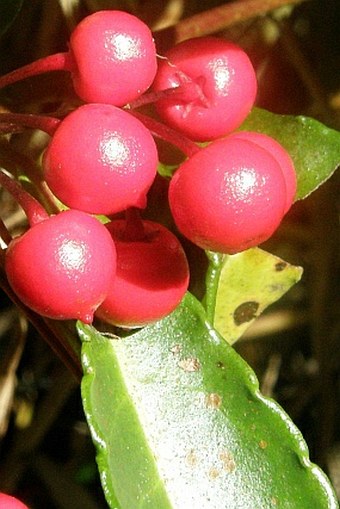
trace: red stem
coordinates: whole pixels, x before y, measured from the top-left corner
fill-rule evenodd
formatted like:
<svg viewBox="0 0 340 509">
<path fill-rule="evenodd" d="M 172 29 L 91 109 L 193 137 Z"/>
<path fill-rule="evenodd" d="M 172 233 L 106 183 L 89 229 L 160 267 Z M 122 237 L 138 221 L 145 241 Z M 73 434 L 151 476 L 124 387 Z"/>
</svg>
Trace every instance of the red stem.
<svg viewBox="0 0 340 509">
<path fill-rule="evenodd" d="M 141 241 L 145 239 L 145 231 L 142 219 L 140 215 L 140 209 L 133 207 L 131 207 L 126 210 L 125 214 L 126 222 L 125 229 L 123 235 L 122 240 L 129 241 Z"/>
<path fill-rule="evenodd" d="M 160 138 L 165 141 L 170 143 L 179 148 L 183 153 L 189 157 L 191 157 L 200 150 L 200 147 L 194 142 L 183 135 L 179 133 L 175 130 L 152 118 L 135 111 L 131 111 L 131 114 L 140 120 L 150 131 L 153 135 Z"/>
<path fill-rule="evenodd" d="M 52 137 L 61 120 L 54 117 L 45 116 L 32 114 L 8 113 L 0 113 L 0 127 L 2 123 L 8 128 L 10 125 L 26 127 L 34 129 L 38 129 L 45 132 Z"/>
<path fill-rule="evenodd" d="M 45 73 L 51 71 L 57 71 L 61 70 L 66 71 L 73 71 L 75 68 L 75 64 L 72 55 L 68 52 L 62 52 L 44 57 L 0 77 L 0 89 L 6 86 L 29 77 Z"/>
<path fill-rule="evenodd" d="M 50 217 L 48 214 L 38 201 L 26 191 L 24 189 L 17 181 L 12 178 L 8 177 L 3 171 L 0 171 L 0 183 L 6 190 L 12 194 L 15 199 L 23 209 L 28 219 L 30 226 L 32 226 Z"/>
<path fill-rule="evenodd" d="M 128 109 L 134 109 L 144 105 L 157 102 L 159 100 L 166 98 L 170 98 L 177 103 L 182 103 L 186 104 L 195 102 L 200 104 L 204 107 L 209 107 L 209 103 L 203 92 L 201 85 L 187 77 L 184 78 L 184 73 L 181 73 L 182 83 L 178 86 L 169 88 L 159 91 L 154 91 L 144 94 L 128 105 Z M 175 70 L 179 75 L 180 71 Z"/>
</svg>

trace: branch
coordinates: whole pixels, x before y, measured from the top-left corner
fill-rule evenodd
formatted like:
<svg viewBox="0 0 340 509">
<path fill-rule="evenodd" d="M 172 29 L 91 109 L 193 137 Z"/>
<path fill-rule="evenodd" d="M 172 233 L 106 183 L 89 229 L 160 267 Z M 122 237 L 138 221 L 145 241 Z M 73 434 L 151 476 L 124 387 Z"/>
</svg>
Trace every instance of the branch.
<svg viewBox="0 0 340 509">
<path fill-rule="evenodd" d="M 154 33 L 157 48 L 161 52 L 165 51 L 174 45 L 189 38 L 205 36 L 218 32 L 235 24 L 246 21 L 258 16 L 264 15 L 271 11 L 283 6 L 299 4 L 307 0 L 236 0 L 236 1 L 222 5 L 194 15 L 188 18 L 179 21 L 176 25 L 166 28 Z"/>
</svg>

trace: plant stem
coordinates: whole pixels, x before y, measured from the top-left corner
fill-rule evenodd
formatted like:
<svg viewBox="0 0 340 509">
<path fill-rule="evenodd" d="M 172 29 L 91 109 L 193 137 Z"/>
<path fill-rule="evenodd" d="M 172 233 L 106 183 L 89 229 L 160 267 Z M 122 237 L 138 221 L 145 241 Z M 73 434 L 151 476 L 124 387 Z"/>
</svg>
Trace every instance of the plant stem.
<svg viewBox="0 0 340 509">
<path fill-rule="evenodd" d="M 161 52 L 165 51 L 174 45 L 184 40 L 194 37 L 201 37 L 221 31 L 235 24 L 240 23 L 265 14 L 280 7 L 287 5 L 292 5 L 301 3 L 306 0 L 236 0 L 236 1 L 219 6 L 179 21 L 175 26 L 171 26 L 154 33 L 157 49 Z"/>
<path fill-rule="evenodd" d="M 4 168 L 17 177 L 19 173 L 20 176 L 24 170 L 25 175 L 32 183 L 36 193 L 35 197 L 42 202 L 44 207 L 50 214 L 59 213 L 59 208 L 52 193 L 43 179 L 40 166 L 27 155 L 14 149 L 7 138 L 0 139 L 0 166 Z"/>
<path fill-rule="evenodd" d="M 125 214 L 126 222 L 125 229 L 121 240 L 129 241 L 133 242 L 134 241 L 141 241 L 145 239 L 145 231 L 142 219 L 141 218 L 139 209 L 135 207 L 131 207 L 126 210 Z"/>
<path fill-rule="evenodd" d="M 179 86 L 169 88 L 155 92 L 149 92 L 144 94 L 128 105 L 128 109 L 134 109 L 147 104 L 154 103 L 162 99 L 169 98 L 179 103 L 186 103 L 198 102 L 205 107 L 209 107 L 209 103 L 203 92 L 200 84 L 186 76 L 178 69 L 176 69 L 176 73 L 181 74 L 180 78 L 183 80 Z"/>
<path fill-rule="evenodd" d="M 191 157 L 201 149 L 197 144 L 175 130 L 152 118 L 135 111 L 131 111 L 131 114 L 140 120 L 150 131 L 153 135 L 159 138 L 172 144 L 180 149 L 183 153 L 189 157 Z"/>
<path fill-rule="evenodd" d="M 75 66 L 72 56 L 69 52 L 62 52 L 44 57 L 0 77 L 0 89 L 11 84 L 27 78 L 33 76 L 45 73 L 51 71 L 57 71 L 61 70 L 66 71 L 70 71 L 74 70 Z"/>
<path fill-rule="evenodd" d="M 67 341 L 60 333 L 56 335 L 53 329 L 49 324 L 48 320 L 44 320 L 42 317 L 25 306 L 15 294 L 8 283 L 4 270 L 1 266 L 3 266 L 4 253 L 0 252 L 0 288 L 3 290 L 10 299 L 24 314 L 36 329 L 41 336 L 49 345 L 66 366 L 73 374 L 75 378 L 79 381 L 81 380 L 82 370 L 77 354 L 67 342 Z"/>
<path fill-rule="evenodd" d="M 0 237 L 6 245 L 8 245 L 12 239 L 12 238 L 4 223 L 0 217 Z M 1 245 L 0 247 L 1 249 Z"/>
<path fill-rule="evenodd" d="M 0 183 L 6 190 L 12 194 L 15 199 L 23 209 L 28 219 L 30 225 L 32 226 L 48 218 L 49 216 L 48 214 L 39 202 L 32 196 L 15 180 L 6 175 L 3 171 L 0 171 Z"/>
<path fill-rule="evenodd" d="M 54 117 L 45 116 L 32 114 L 8 113 L 0 113 L 0 131 L 1 129 L 1 124 L 4 124 L 7 130 L 10 125 L 26 127 L 40 130 L 45 132 L 52 137 L 61 120 Z"/>
</svg>

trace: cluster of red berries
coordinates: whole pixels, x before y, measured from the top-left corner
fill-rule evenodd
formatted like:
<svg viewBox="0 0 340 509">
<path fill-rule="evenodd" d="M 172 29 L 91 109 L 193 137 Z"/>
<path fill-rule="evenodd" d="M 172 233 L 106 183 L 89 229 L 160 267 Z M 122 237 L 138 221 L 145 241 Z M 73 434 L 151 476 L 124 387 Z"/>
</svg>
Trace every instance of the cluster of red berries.
<svg viewBox="0 0 340 509">
<path fill-rule="evenodd" d="M 256 99 L 257 85 L 255 71 L 246 53 L 234 43 L 212 37 L 192 39 L 176 45 L 162 58 L 158 57 L 151 31 L 141 20 L 125 12 L 108 10 L 97 12 L 82 20 L 71 35 L 68 52 L 50 56 L 0 78 L 0 88 L 28 76 L 51 70 L 62 69 L 70 71 L 75 91 L 84 103 L 50 128 L 51 139 L 43 158 L 44 177 L 50 189 L 69 209 L 53 216 L 31 221 L 31 227 L 25 234 L 11 242 L 7 250 L 6 269 L 10 284 L 23 302 L 42 315 L 60 319 L 78 318 L 89 324 L 96 316 L 118 326 L 140 326 L 166 316 L 178 305 L 189 285 L 189 270 L 185 254 L 177 238 L 162 225 L 141 219 L 136 210 L 146 206 L 148 192 L 157 174 L 158 154 L 153 135 L 133 109 L 144 102 L 155 101 L 157 112 L 169 130 L 187 138 L 192 147 L 188 158 L 176 171 L 169 185 L 169 203 L 176 225 L 181 233 L 201 248 L 226 253 L 235 253 L 261 243 L 272 235 L 292 203 L 296 189 L 296 179 L 292 161 L 284 149 L 271 137 L 249 132 L 234 132 L 248 115 Z M 93 214 L 109 216 L 126 211 L 126 219 L 113 218 L 105 227 Z M 204 148 L 193 142 L 209 142 Z"/>
</svg>

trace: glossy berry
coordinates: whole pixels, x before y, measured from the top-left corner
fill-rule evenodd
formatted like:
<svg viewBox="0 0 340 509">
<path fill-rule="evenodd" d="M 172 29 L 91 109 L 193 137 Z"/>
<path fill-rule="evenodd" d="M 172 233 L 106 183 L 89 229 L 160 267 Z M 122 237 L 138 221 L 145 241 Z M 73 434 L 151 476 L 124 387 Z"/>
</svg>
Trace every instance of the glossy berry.
<svg viewBox="0 0 340 509">
<path fill-rule="evenodd" d="M 151 32 L 147 25 L 136 17 L 123 11 L 111 10 L 105 10 L 93 13 L 82 20 L 71 34 L 68 52 L 54 54 L 40 59 L 1 77 L 0 82 L 0 88 L 28 77 L 51 71 L 63 70 L 71 72 L 72 81 L 76 92 L 83 101 L 88 102 L 104 103 L 122 106 L 137 98 L 147 90 L 153 81 L 157 68 L 156 50 Z"/>
<path fill-rule="evenodd" d="M 292 159 L 288 153 L 281 144 L 271 137 L 265 134 L 249 131 L 240 131 L 234 133 L 230 136 L 246 140 L 257 144 L 269 152 L 277 161 L 280 165 L 286 184 L 286 194 L 287 192 L 285 212 L 287 212 L 291 206 L 295 196 L 297 188 L 297 180 L 296 173 Z"/>
<path fill-rule="evenodd" d="M 165 55 L 166 59 L 161 59 L 153 86 L 155 91 L 178 87 L 182 87 L 183 92 L 176 94 L 167 94 L 156 103 L 157 110 L 162 119 L 172 127 L 179 130 L 192 140 L 203 141 L 215 139 L 229 133 L 240 125 L 250 111 L 254 103 L 257 91 L 257 84 L 255 72 L 249 58 L 242 48 L 227 40 L 211 37 L 203 37 L 184 41 L 171 48 Z"/>
<path fill-rule="evenodd" d="M 79 319 L 86 323 L 91 323 L 95 309 L 100 305 L 106 296 L 115 274 L 116 262 L 116 253 L 112 239 L 107 230 L 97 219 L 81 211 L 67 210 L 36 224 L 21 236 L 14 239 L 6 250 L 5 267 L 9 283 L 20 299 L 30 308 L 40 314 L 55 319 Z"/>
<path fill-rule="evenodd" d="M 70 42 L 70 51 L 75 61 L 76 69 L 73 73 L 73 84 L 78 95 L 86 102 L 94 102 L 109 103 L 118 106 L 124 105 L 142 94 L 152 84 L 157 68 L 156 51 L 151 31 L 143 22 L 134 16 L 122 11 L 110 10 L 96 12 L 82 20 L 77 26 L 71 35 Z"/>
<path fill-rule="evenodd" d="M 28 509 L 28 507 L 22 502 L 16 498 L 10 495 L 8 495 L 4 493 L 0 493 L 0 509 Z"/>
<path fill-rule="evenodd" d="M 116 245 L 117 253 L 117 273 L 108 296 L 96 312 L 96 316 L 107 322 L 118 326 L 129 327 L 139 327 L 158 320 L 169 314 L 180 302 L 188 288 L 189 278 L 189 271 L 186 256 L 177 238 L 162 225 L 149 221 L 143 221 L 144 235 L 140 240 L 131 240 L 126 237 L 126 220 L 115 220 L 107 225 Z"/>
<path fill-rule="evenodd" d="M 143 208 L 146 204 L 146 195 L 156 175 L 158 160 L 156 145 L 150 133 L 141 122 L 125 111 L 111 105 L 97 104 L 86 104 L 71 112 L 58 126 L 44 155 L 43 163 L 45 179 L 53 193 L 67 206 L 95 214 L 113 214 L 133 206 Z"/>
<path fill-rule="evenodd" d="M 269 238 L 280 224 L 286 208 L 286 183 L 279 163 L 268 151 L 252 142 L 231 136 L 224 139 L 215 141 L 186 161 L 179 167 L 171 181 L 169 188 L 169 202 L 172 213 L 179 230 L 194 243 L 204 249 L 232 254 L 257 245 Z"/>
</svg>

